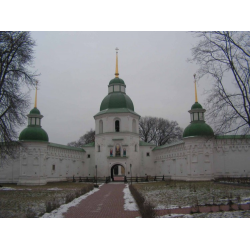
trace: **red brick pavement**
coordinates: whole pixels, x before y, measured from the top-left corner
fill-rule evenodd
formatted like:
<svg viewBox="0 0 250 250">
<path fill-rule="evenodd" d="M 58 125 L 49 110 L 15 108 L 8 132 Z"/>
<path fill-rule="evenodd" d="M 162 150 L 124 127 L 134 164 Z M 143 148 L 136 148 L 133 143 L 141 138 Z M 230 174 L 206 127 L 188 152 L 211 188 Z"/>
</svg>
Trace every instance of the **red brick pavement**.
<svg viewBox="0 0 250 250">
<path fill-rule="evenodd" d="M 124 205 L 124 200 L 123 196 L 124 196 L 123 190 L 126 186 L 123 184 L 105 184 L 99 188 L 100 190 L 87 197 L 87 198 L 81 201 L 78 205 L 74 207 L 70 207 L 67 212 L 62 215 L 66 218 L 134 218 L 140 216 L 139 211 L 125 211 L 123 207 Z"/>
</svg>

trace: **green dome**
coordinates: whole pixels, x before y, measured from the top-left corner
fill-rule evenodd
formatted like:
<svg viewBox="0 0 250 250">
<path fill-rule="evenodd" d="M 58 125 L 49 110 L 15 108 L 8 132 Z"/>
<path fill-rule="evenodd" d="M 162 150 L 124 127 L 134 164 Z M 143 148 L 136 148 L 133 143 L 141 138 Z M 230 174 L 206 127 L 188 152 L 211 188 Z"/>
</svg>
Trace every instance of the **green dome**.
<svg viewBox="0 0 250 250">
<path fill-rule="evenodd" d="M 30 111 L 30 114 L 36 114 L 40 115 L 40 111 L 35 107 Z"/>
<path fill-rule="evenodd" d="M 204 122 L 200 121 L 198 122 L 193 122 L 184 130 L 183 137 L 198 136 L 214 136 L 214 133 L 211 127 Z"/>
<path fill-rule="evenodd" d="M 124 84 L 125 85 L 124 81 L 120 78 L 116 78 L 112 79 L 109 83 L 109 85 L 114 84 L 118 84 L 116 83 L 120 84 Z"/>
<path fill-rule="evenodd" d="M 201 106 L 202 105 L 197 102 L 196 102 L 192 105 L 191 109 L 203 109 L 203 107 Z"/>
<path fill-rule="evenodd" d="M 48 142 L 49 140 L 48 135 L 45 130 L 44 130 L 39 126 L 29 126 L 26 128 L 20 133 L 19 138 L 20 141 L 44 141 Z"/>
<path fill-rule="evenodd" d="M 119 92 L 117 93 L 113 92 L 105 97 L 102 102 L 100 107 L 100 111 L 108 109 L 113 109 L 126 108 L 131 110 L 134 111 L 134 106 L 132 101 L 129 96 L 124 93 Z"/>
</svg>

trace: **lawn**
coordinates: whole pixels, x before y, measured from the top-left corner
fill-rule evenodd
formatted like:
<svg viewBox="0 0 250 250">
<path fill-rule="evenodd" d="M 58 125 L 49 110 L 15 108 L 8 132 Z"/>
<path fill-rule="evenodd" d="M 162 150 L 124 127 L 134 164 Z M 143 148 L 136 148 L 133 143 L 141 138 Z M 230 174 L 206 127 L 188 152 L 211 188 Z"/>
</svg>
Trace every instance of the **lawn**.
<svg viewBox="0 0 250 250">
<path fill-rule="evenodd" d="M 0 184 L 3 186 L 0 190 L 0 218 L 14 218 L 37 217 L 41 217 L 49 208 L 50 210 L 52 205 L 59 206 L 67 202 L 75 197 L 80 195 L 93 189 L 93 184 L 83 183 L 78 183 L 60 182 L 56 183 L 48 183 L 47 185 L 39 186 L 18 186 L 15 184 Z"/>
<path fill-rule="evenodd" d="M 195 182 L 173 181 L 167 182 L 138 183 L 133 184 L 142 195 L 158 209 L 171 209 L 176 208 L 191 207 L 199 205 L 214 204 L 227 204 L 230 199 L 233 203 L 242 204 L 250 203 L 250 187 L 235 186 L 231 185 L 220 184 L 212 182 Z"/>
</svg>

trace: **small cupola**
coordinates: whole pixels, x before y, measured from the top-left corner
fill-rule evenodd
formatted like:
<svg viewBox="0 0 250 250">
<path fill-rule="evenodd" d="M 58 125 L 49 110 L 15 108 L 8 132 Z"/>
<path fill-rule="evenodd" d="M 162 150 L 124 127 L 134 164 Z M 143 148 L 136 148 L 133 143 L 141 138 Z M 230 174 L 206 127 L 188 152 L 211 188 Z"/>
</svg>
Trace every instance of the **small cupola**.
<svg viewBox="0 0 250 250">
<path fill-rule="evenodd" d="M 42 129 L 41 124 L 41 120 L 43 117 L 40 112 L 37 108 L 37 88 L 36 86 L 35 101 L 34 107 L 27 116 L 28 118 L 28 126 L 20 133 L 19 138 L 20 141 L 44 141 L 48 142 L 49 140 L 48 135 L 45 130 Z"/>
<path fill-rule="evenodd" d="M 206 111 L 198 101 L 197 95 L 196 80 L 196 78 L 195 81 L 195 103 L 192 105 L 191 110 L 187 111 L 190 113 L 191 124 L 184 130 L 183 137 L 198 136 L 214 136 L 214 133 L 211 127 L 205 123 L 205 118 L 204 114 Z M 194 77 L 195 78 L 195 74 Z"/>
<path fill-rule="evenodd" d="M 116 65 L 115 74 L 115 78 L 110 81 L 108 87 L 108 92 L 109 94 L 113 93 L 117 93 L 121 92 L 122 93 L 126 93 L 126 87 L 125 83 L 123 79 L 119 78 L 118 65 L 118 50 L 120 49 L 116 48 Z"/>
</svg>

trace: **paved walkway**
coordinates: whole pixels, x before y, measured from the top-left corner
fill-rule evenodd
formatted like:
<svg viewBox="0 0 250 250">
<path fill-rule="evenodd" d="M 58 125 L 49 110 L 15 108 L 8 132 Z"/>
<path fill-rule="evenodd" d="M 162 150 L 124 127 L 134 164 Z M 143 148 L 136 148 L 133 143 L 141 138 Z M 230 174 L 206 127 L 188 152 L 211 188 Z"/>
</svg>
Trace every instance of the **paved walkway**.
<svg viewBox="0 0 250 250">
<path fill-rule="evenodd" d="M 124 196 L 123 189 L 125 188 L 125 184 L 119 184 L 113 183 L 115 184 L 105 184 L 100 187 L 100 190 L 89 196 L 85 199 L 81 201 L 78 205 L 74 207 L 70 207 L 67 212 L 62 215 L 66 218 L 134 218 L 140 216 L 139 211 L 125 211 L 123 205 L 124 207 Z"/>
</svg>

